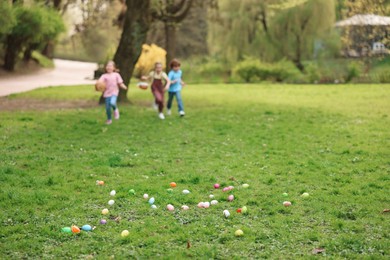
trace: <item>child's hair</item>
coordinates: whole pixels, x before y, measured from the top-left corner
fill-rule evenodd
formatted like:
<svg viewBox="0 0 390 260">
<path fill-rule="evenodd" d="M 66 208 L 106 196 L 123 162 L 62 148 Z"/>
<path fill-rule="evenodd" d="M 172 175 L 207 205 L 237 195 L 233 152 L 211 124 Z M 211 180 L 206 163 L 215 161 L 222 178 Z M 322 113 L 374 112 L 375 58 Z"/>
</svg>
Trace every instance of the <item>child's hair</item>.
<svg viewBox="0 0 390 260">
<path fill-rule="evenodd" d="M 180 67 L 180 65 L 181 65 L 179 61 L 180 60 L 174 59 L 170 62 L 170 68 L 172 69 L 174 67 Z"/>
<path fill-rule="evenodd" d="M 159 65 L 163 66 L 162 62 L 158 61 L 157 62 L 156 61 L 154 66 L 156 69 L 157 65 Z"/>
<path fill-rule="evenodd" d="M 108 60 L 110 61 L 107 61 L 105 68 L 108 64 L 112 64 L 114 68 L 114 72 L 119 72 L 119 69 L 116 68 L 116 65 L 114 61 L 112 60 Z"/>
</svg>

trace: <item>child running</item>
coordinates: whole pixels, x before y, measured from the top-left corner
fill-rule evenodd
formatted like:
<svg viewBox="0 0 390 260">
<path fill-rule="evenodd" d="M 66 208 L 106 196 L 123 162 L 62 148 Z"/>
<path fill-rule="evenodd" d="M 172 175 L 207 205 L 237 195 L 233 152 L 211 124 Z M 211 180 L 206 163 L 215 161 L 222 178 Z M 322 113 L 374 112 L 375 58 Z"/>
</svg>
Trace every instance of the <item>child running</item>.
<svg viewBox="0 0 390 260">
<path fill-rule="evenodd" d="M 100 77 L 98 81 L 104 82 L 106 86 L 103 96 L 105 99 L 105 103 L 107 118 L 106 124 L 110 125 L 112 123 L 111 108 L 114 112 L 114 118 L 117 119 L 120 117 L 119 110 L 116 103 L 119 92 L 119 87 L 126 90 L 128 88 L 124 84 L 121 76 L 116 70 L 115 63 L 112 61 L 108 61 L 105 68 L 106 72 Z"/>
<path fill-rule="evenodd" d="M 157 62 L 153 71 L 150 72 L 148 76 L 142 76 L 141 79 L 144 80 L 152 80 L 152 82 L 151 89 L 155 99 L 155 104 L 157 104 L 158 108 L 158 113 L 159 111 L 158 117 L 163 120 L 165 117 L 163 113 L 164 103 L 164 91 L 168 90 L 170 84 L 170 80 L 165 72 L 163 72 L 163 68 L 162 63 L 158 62 Z M 165 82 L 165 86 L 164 88 L 163 79 Z"/>
<path fill-rule="evenodd" d="M 182 72 L 180 68 L 181 64 L 180 63 L 177 59 L 173 59 L 170 63 L 170 67 L 171 69 L 169 73 L 168 72 L 168 77 L 171 82 L 168 92 L 169 92 L 169 96 L 167 106 L 167 114 L 171 116 L 171 110 L 173 98 L 176 97 L 176 99 L 178 106 L 179 115 L 182 117 L 185 115 L 182 98 L 181 95 L 181 91 L 182 87 L 186 84 L 182 81 Z"/>
</svg>

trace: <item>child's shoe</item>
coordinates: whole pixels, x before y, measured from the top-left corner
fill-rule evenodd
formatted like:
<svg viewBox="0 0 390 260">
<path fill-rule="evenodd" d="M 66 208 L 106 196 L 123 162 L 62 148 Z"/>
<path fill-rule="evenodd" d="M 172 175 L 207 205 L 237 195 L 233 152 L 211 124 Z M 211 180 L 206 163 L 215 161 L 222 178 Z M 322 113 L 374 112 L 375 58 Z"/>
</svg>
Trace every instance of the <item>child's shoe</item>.
<svg viewBox="0 0 390 260">
<path fill-rule="evenodd" d="M 185 112 L 184 111 L 180 111 L 179 114 L 182 118 L 185 114 Z"/>
<path fill-rule="evenodd" d="M 108 125 L 112 124 L 112 120 L 107 120 L 106 123 Z"/>
<path fill-rule="evenodd" d="M 171 115 L 171 110 L 169 108 L 167 111 L 167 115 Z"/>
<path fill-rule="evenodd" d="M 163 119 L 161 120 L 165 119 L 165 117 L 163 113 L 159 113 L 159 115 L 158 115 L 160 119 Z"/>
<path fill-rule="evenodd" d="M 120 117 L 119 109 L 118 108 L 114 110 L 114 118 L 118 120 Z"/>
</svg>

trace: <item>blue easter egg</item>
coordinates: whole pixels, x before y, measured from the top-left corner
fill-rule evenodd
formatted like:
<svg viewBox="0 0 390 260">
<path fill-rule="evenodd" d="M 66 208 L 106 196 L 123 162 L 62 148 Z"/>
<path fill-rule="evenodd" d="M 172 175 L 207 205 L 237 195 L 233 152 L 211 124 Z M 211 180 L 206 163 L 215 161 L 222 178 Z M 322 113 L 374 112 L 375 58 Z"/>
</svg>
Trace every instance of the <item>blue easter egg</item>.
<svg viewBox="0 0 390 260">
<path fill-rule="evenodd" d="M 84 231 L 92 231 L 92 227 L 89 225 L 84 225 L 80 228 Z"/>
<path fill-rule="evenodd" d="M 152 204 L 150 205 L 154 204 L 155 200 L 154 197 L 151 197 L 149 200 L 149 204 Z"/>
</svg>

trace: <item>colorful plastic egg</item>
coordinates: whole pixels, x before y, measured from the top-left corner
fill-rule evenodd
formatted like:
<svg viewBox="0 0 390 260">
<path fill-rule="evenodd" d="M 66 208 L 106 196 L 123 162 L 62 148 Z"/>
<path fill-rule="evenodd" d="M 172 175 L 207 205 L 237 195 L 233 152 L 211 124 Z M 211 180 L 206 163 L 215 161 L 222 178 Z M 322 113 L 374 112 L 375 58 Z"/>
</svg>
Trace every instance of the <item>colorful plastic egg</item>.
<svg viewBox="0 0 390 260">
<path fill-rule="evenodd" d="M 72 233 L 80 233 L 80 228 L 74 225 L 72 225 L 71 229 Z"/>
<path fill-rule="evenodd" d="M 203 204 L 203 208 L 209 208 L 210 206 L 210 202 L 204 202 Z"/>
<path fill-rule="evenodd" d="M 246 184 L 242 184 L 243 189 L 244 188 L 248 188 L 249 186 L 249 184 L 245 183 Z"/>
<path fill-rule="evenodd" d="M 144 199 L 148 199 L 149 197 L 149 195 L 148 194 L 144 194 L 143 197 Z"/>
<path fill-rule="evenodd" d="M 170 185 L 172 188 L 176 187 L 178 185 L 174 182 L 171 182 Z"/>
<path fill-rule="evenodd" d="M 104 219 L 101 219 L 100 222 L 100 224 L 106 224 L 108 222 Z"/>
<path fill-rule="evenodd" d="M 212 195 L 211 193 L 209 196 L 210 199 L 213 199 L 214 197 L 213 193 Z"/>
<path fill-rule="evenodd" d="M 238 213 L 242 213 L 242 208 L 239 208 L 235 211 Z"/>
<path fill-rule="evenodd" d="M 151 197 L 148 202 L 148 203 L 152 205 L 153 203 L 154 205 L 155 199 L 154 197 L 153 197 Z"/>
<path fill-rule="evenodd" d="M 301 197 L 305 197 L 303 198 L 309 197 L 309 193 L 306 192 L 302 194 Z"/>
<path fill-rule="evenodd" d="M 204 206 L 204 202 L 199 202 L 197 206 L 199 208 L 203 208 Z"/>
<path fill-rule="evenodd" d="M 293 204 L 289 201 L 284 201 L 283 204 L 283 206 L 288 207 L 292 205 Z"/>
<path fill-rule="evenodd" d="M 151 205 L 152 210 L 153 209 L 157 209 L 157 206 L 155 205 Z"/>
<path fill-rule="evenodd" d="M 230 216 L 230 212 L 228 210 L 224 210 L 223 213 L 224 217 L 227 218 Z"/>
<path fill-rule="evenodd" d="M 109 210 L 105 208 L 105 209 L 102 210 L 102 214 L 105 215 L 109 213 Z"/>
<path fill-rule="evenodd" d="M 135 195 L 135 190 L 133 189 L 131 189 L 127 192 L 131 195 Z"/>
<path fill-rule="evenodd" d="M 168 203 L 167 208 L 169 211 L 174 211 L 174 206 L 170 204 L 169 205 Z"/>
<path fill-rule="evenodd" d="M 243 214 L 247 214 L 248 212 L 248 210 L 246 206 L 243 206 L 241 210 L 241 211 Z"/>
<path fill-rule="evenodd" d="M 108 202 L 108 206 L 109 205 L 111 206 L 115 204 L 115 201 L 113 200 L 109 200 Z"/>
<path fill-rule="evenodd" d="M 229 195 L 228 198 L 229 203 L 230 202 L 234 200 L 234 195 Z"/>
<path fill-rule="evenodd" d="M 220 184 L 216 183 L 215 185 L 214 183 L 214 188 L 217 189 L 221 188 L 220 187 Z"/>
<path fill-rule="evenodd" d="M 191 192 L 188 190 L 183 190 L 182 193 L 185 194 L 189 194 Z"/>
<path fill-rule="evenodd" d="M 61 232 L 68 233 L 72 233 L 72 231 L 71 227 L 63 227 L 61 230 Z"/>
<path fill-rule="evenodd" d="M 129 231 L 128 230 L 124 230 L 121 232 L 121 236 L 123 237 L 127 237 L 129 235 Z"/>
<path fill-rule="evenodd" d="M 92 231 L 92 227 L 89 225 L 84 225 L 80 228 L 84 231 Z"/>
<path fill-rule="evenodd" d="M 242 230 L 239 229 L 235 231 L 235 236 L 243 236 L 243 234 L 244 234 Z"/>
<path fill-rule="evenodd" d="M 217 200 L 213 200 L 209 203 L 212 205 L 214 205 L 218 204 L 218 201 Z"/>
<path fill-rule="evenodd" d="M 115 196 L 116 195 L 116 191 L 114 190 L 113 189 L 110 193 L 111 196 Z"/>
<path fill-rule="evenodd" d="M 189 207 L 186 205 L 184 205 L 180 208 L 182 208 L 182 210 L 189 210 Z"/>
</svg>

